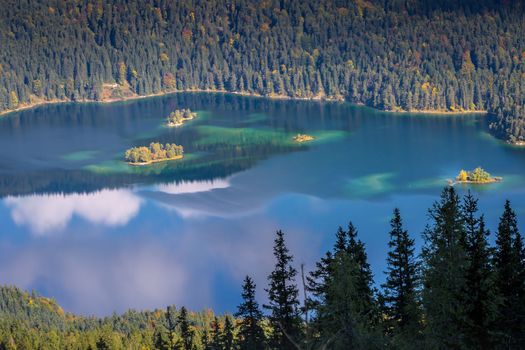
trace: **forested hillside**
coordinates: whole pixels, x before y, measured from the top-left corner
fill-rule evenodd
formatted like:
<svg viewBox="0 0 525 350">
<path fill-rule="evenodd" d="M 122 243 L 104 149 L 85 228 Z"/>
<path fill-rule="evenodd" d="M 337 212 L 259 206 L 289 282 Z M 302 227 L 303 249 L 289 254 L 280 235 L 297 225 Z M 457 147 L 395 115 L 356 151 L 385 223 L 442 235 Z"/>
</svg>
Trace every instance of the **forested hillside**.
<svg viewBox="0 0 525 350">
<path fill-rule="evenodd" d="M 525 14 L 523 2 L 515 0 L 302 0 L 212 0 L 208 1 L 134 0 L 5 0 L 0 2 L 0 110 L 16 109 L 27 104 L 53 100 L 106 100 L 178 90 L 221 90 L 263 95 L 308 98 L 343 99 L 387 110 L 490 111 L 492 116 L 491 128 L 496 135 L 513 142 L 525 140 Z"/>
<path fill-rule="evenodd" d="M 357 228 L 351 223 L 336 231 L 333 247 L 314 265 L 298 270 L 299 263 L 287 247 L 283 231 L 276 232 L 273 250 L 275 266 L 268 276 L 265 290 L 267 303 L 260 305 L 254 281 L 249 275 L 244 279 L 239 305 L 234 315 L 215 317 L 211 311 L 195 313 L 169 306 L 165 310 L 135 311 L 100 319 L 65 314 L 54 301 L 10 287 L 0 288 L 0 349 L 107 349 L 208 350 L 393 349 L 525 349 L 525 254 L 523 238 L 518 228 L 517 217 L 508 200 L 504 205 L 497 228 L 492 237 L 482 214 L 478 212 L 478 201 L 469 193 L 460 199 L 453 187 L 447 187 L 429 211 L 429 221 L 423 234 L 424 244 L 421 251 L 416 250 L 413 235 L 406 230 L 400 211 L 394 208 L 389 232 L 367 232 L 374 235 L 389 235 L 385 283 L 379 286 L 375 283 L 364 243 L 360 240 Z"/>
</svg>

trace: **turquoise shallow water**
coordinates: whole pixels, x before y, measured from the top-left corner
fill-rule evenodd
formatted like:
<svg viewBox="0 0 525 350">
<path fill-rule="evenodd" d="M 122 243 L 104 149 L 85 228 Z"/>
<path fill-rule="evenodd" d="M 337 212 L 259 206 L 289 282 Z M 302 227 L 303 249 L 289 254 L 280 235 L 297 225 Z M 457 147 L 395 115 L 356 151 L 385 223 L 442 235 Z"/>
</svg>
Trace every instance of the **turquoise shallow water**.
<svg viewBox="0 0 525 350">
<path fill-rule="evenodd" d="M 509 197 L 518 213 L 521 227 L 525 218 L 525 150 L 506 145 L 488 136 L 483 115 L 432 116 L 388 114 L 346 104 L 270 100 L 218 94 L 177 94 L 169 96 L 108 105 L 89 104 L 45 106 L 0 119 L 0 283 L 13 284 L 52 296 L 69 311 L 101 315 L 130 308 L 156 308 L 170 304 L 185 305 L 193 309 L 211 307 L 219 311 L 233 311 L 239 300 L 240 284 L 245 274 L 253 274 L 261 295 L 272 264 L 271 246 L 275 229 L 284 229 L 298 265 L 304 262 L 307 268 L 332 244 L 335 229 L 353 219 L 365 243 L 378 282 L 383 276 L 389 217 L 394 206 L 400 207 L 408 228 L 418 240 L 426 222 L 426 212 L 446 184 L 462 168 L 481 166 L 504 179 L 502 183 L 485 186 L 457 186 L 460 193 L 470 189 L 478 196 L 491 229 L 495 229 L 504 200 Z M 131 167 L 122 162 L 121 156 L 127 148 L 154 141 L 182 143 L 187 154 L 183 161 L 160 163 L 147 167 Z M 175 108 L 190 108 L 200 116 L 181 128 L 164 128 L 163 119 Z M 291 140 L 298 133 L 312 134 L 317 140 L 300 146 Z"/>
</svg>

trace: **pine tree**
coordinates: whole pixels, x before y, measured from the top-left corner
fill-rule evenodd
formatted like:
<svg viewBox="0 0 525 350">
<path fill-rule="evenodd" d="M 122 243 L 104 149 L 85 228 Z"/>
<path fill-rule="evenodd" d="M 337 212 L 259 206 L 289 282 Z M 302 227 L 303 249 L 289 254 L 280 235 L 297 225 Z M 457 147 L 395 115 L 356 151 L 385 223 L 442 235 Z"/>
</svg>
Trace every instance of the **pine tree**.
<svg viewBox="0 0 525 350">
<path fill-rule="evenodd" d="M 264 349 L 265 345 L 265 338 L 263 330 L 260 325 L 263 316 L 255 297 L 255 290 L 256 286 L 252 279 L 248 276 L 246 276 L 242 288 L 243 288 L 242 295 L 243 302 L 238 306 L 238 310 L 235 316 L 240 318 L 239 337 L 239 348 L 242 350 L 255 350 Z"/>
<path fill-rule="evenodd" d="M 221 338 L 222 349 L 225 350 L 231 350 L 233 349 L 234 341 L 234 326 L 232 322 L 231 317 L 227 315 L 225 318 L 225 324 L 223 332 Z"/>
<path fill-rule="evenodd" d="M 276 259 L 275 269 L 271 273 L 268 278 L 269 282 L 269 287 L 265 290 L 268 294 L 269 303 L 263 307 L 270 310 L 269 322 L 272 328 L 271 347 L 275 349 L 295 349 L 297 344 L 301 341 L 301 322 L 298 295 L 298 289 L 295 283 L 295 278 L 297 274 L 297 270 L 291 265 L 293 258 L 285 244 L 284 234 L 281 230 L 277 231 L 274 243 L 274 255 Z"/>
<path fill-rule="evenodd" d="M 524 277 L 525 266 L 522 237 L 518 229 L 516 215 L 511 206 L 509 201 L 507 200 L 504 207 L 504 211 L 500 219 L 496 239 L 496 249 L 494 257 L 494 266 L 496 274 L 496 286 L 500 304 L 498 308 L 498 314 L 496 322 L 497 332 L 496 336 L 498 341 L 506 345 L 506 347 L 511 348 L 522 346 L 524 341 L 523 335 L 525 330 L 524 326 L 525 318 L 524 312 L 525 284 Z"/>
<path fill-rule="evenodd" d="M 466 251 L 468 262 L 468 268 L 466 272 L 465 306 L 467 318 L 467 337 L 469 346 L 478 349 L 486 349 L 491 348 L 490 341 L 490 334 L 495 316 L 496 308 L 496 301 L 494 279 L 494 275 L 492 271 L 490 262 L 491 256 L 487 240 L 490 233 L 485 227 L 484 216 L 476 217 L 478 208 L 477 201 L 469 192 L 465 197 L 462 209 L 466 235 Z"/>
<path fill-rule="evenodd" d="M 387 272 L 386 282 L 382 285 L 384 292 L 384 302 L 386 306 L 386 313 L 388 317 L 389 329 L 388 331 L 392 337 L 395 347 L 407 348 L 417 346 L 413 342 L 414 336 L 420 332 L 420 325 L 421 317 L 418 302 L 417 290 L 418 280 L 418 264 L 414 256 L 414 239 L 410 238 L 408 232 L 403 228 L 403 224 L 399 209 L 395 208 L 391 221 L 391 226 L 389 246 L 390 250 L 387 259 Z"/>
<path fill-rule="evenodd" d="M 336 349 L 363 348 L 372 348 L 380 342 L 374 327 L 375 309 L 375 302 L 371 286 L 373 282 L 371 273 L 363 243 L 357 239 L 357 231 L 351 222 L 346 232 L 340 228 L 336 234 L 336 241 L 333 252 L 328 252 L 324 258 L 317 264 L 317 269 L 311 273 L 308 279 L 308 290 L 312 291 L 312 297 L 308 304 L 312 306 L 314 317 L 313 324 L 319 336 L 317 340 L 319 347 L 329 346 Z"/>
<path fill-rule="evenodd" d="M 453 187 L 449 186 L 442 191 L 440 201 L 435 203 L 429 211 L 432 224 L 426 228 L 424 235 L 426 242 L 423 252 L 425 266 L 424 277 L 423 304 L 426 315 L 426 328 L 425 328 L 427 347 L 465 348 L 465 327 L 466 311 L 464 306 L 463 293 L 466 287 L 466 273 L 468 262 L 464 245 L 465 239 L 465 234 L 459 198 Z"/>
<path fill-rule="evenodd" d="M 185 307 L 182 307 L 178 318 L 178 327 L 179 325 L 181 339 L 178 345 L 179 349 L 184 350 L 193 350 L 193 342 L 194 332 L 191 328 L 190 323 L 188 319 L 188 313 Z"/>
</svg>

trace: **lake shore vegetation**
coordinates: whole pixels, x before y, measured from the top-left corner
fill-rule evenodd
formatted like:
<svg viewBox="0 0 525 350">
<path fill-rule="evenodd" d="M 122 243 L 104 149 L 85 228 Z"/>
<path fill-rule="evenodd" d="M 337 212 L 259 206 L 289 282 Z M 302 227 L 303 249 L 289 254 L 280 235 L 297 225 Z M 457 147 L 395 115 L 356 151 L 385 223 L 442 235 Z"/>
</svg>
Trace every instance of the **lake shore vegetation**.
<svg viewBox="0 0 525 350">
<path fill-rule="evenodd" d="M 158 162 L 160 162 L 181 159 L 183 158 L 183 147 L 179 145 L 167 143 L 168 144 L 152 143 L 147 147 L 143 146 L 139 147 L 134 147 L 126 150 L 124 157 L 128 164 L 135 165 L 146 165 Z"/>
<path fill-rule="evenodd" d="M 469 184 L 467 183 L 476 184 L 487 184 L 502 181 L 502 177 L 495 177 L 493 176 L 482 168 L 478 167 L 471 171 L 461 170 L 455 180 L 455 183 L 463 184 Z"/>
<path fill-rule="evenodd" d="M 197 113 L 193 112 L 189 109 L 183 109 L 181 110 L 176 110 L 172 112 L 171 112 L 166 121 L 166 125 L 169 127 L 175 127 L 182 126 L 185 122 L 193 119 L 197 117 Z"/>
</svg>

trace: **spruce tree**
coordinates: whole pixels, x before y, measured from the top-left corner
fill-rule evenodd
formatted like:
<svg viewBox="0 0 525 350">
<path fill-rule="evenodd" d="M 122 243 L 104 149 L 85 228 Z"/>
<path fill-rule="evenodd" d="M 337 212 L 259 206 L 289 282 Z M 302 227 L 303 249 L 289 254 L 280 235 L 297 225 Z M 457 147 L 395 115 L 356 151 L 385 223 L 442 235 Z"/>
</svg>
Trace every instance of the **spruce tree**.
<svg viewBox="0 0 525 350">
<path fill-rule="evenodd" d="M 374 299 L 373 280 L 373 275 L 367 256 L 364 243 L 359 239 L 357 238 L 358 232 L 351 221 L 348 226 L 347 236 L 348 238 L 347 252 L 352 260 L 357 264 L 358 269 L 357 284 L 356 288 L 359 296 L 360 309 L 365 310 L 371 310 L 368 313 L 368 321 L 371 327 L 377 320 L 377 306 Z"/>
<path fill-rule="evenodd" d="M 270 310 L 269 322 L 272 328 L 272 335 L 270 341 L 270 346 L 275 349 L 296 349 L 296 344 L 299 344 L 301 340 L 301 322 L 298 295 L 298 289 L 295 283 L 295 278 L 297 274 L 297 270 L 292 266 L 293 258 L 285 244 L 284 234 L 281 230 L 277 231 L 274 243 L 274 255 L 276 259 L 276 263 L 275 268 L 268 277 L 269 285 L 266 291 L 268 294 L 269 303 L 263 307 Z"/>
<path fill-rule="evenodd" d="M 403 224 L 399 209 L 395 208 L 391 221 L 390 240 L 388 244 L 390 249 L 387 259 L 387 272 L 386 282 L 382 285 L 384 292 L 384 302 L 388 319 L 388 331 L 392 338 L 393 343 L 396 348 L 401 348 L 416 347 L 414 340 L 420 331 L 420 324 L 421 318 L 418 300 L 418 263 L 414 255 L 414 239 L 410 238 L 408 232 L 403 228 Z"/>
<path fill-rule="evenodd" d="M 261 327 L 260 323 L 263 318 L 263 316 L 255 297 L 255 290 L 256 286 L 252 279 L 248 276 L 246 276 L 242 288 L 243 288 L 242 295 L 243 302 L 238 307 L 238 312 L 234 315 L 240 319 L 239 334 L 239 348 L 242 350 L 262 350 L 265 346 L 265 338 L 263 330 Z"/>
<path fill-rule="evenodd" d="M 193 350 L 193 342 L 194 332 L 190 325 L 188 318 L 188 313 L 185 307 L 182 307 L 179 314 L 178 319 L 178 324 L 181 338 L 179 343 L 178 348 L 182 350 Z"/>
<path fill-rule="evenodd" d="M 232 322 L 231 317 L 227 315 L 225 318 L 225 323 L 221 338 L 222 349 L 225 350 L 232 350 L 234 345 L 234 326 Z"/>
<path fill-rule="evenodd" d="M 506 347 L 511 348 L 519 347 L 524 345 L 524 334 L 525 312 L 524 302 L 525 294 L 524 290 L 525 286 L 524 275 L 525 268 L 524 263 L 523 241 L 518 229 L 516 215 L 511 206 L 509 201 L 507 200 L 504 207 L 504 211 L 499 222 L 496 240 L 496 250 L 494 256 L 494 266 L 496 274 L 496 286 L 500 304 L 498 308 L 498 314 L 496 322 L 496 336 L 499 343 L 505 344 Z"/>
<path fill-rule="evenodd" d="M 372 287 L 373 280 L 363 243 L 357 239 L 357 231 L 351 222 L 347 231 L 338 230 L 333 252 L 328 252 L 324 258 L 317 264 L 317 269 L 310 274 L 308 281 L 308 290 L 313 292 L 310 303 L 313 307 L 314 315 L 313 324 L 318 335 L 317 341 L 320 348 L 327 347 L 338 349 L 361 348 L 372 348 L 378 345 L 380 339 L 375 331 L 375 302 Z"/>
<path fill-rule="evenodd" d="M 491 339 L 490 334 L 495 316 L 496 308 L 496 300 L 494 280 L 494 274 L 491 267 L 491 255 L 487 240 L 490 233 L 485 227 L 484 216 L 477 217 L 478 206 L 477 201 L 469 192 L 464 199 L 462 209 L 466 235 L 466 251 L 468 263 L 468 267 L 466 273 L 466 282 L 464 296 L 466 314 L 467 318 L 466 322 L 467 342 L 470 347 L 478 349 L 486 349 L 491 348 Z"/>
<path fill-rule="evenodd" d="M 468 262 L 464 243 L 466 239 L 459 197 L 451 185 L 442 191 L 440 201 L 435 203 L 429 211 L 431 225 L 426 228 L 424 235 L 426 242 L 423 252 L 425 266 L 424 277 L 423 304 L 426 315 L 426 326 L 425 330 L 427 347 L 465 348 L 465 326 L 466 312 L 464 304 L 464 293 L 466 286 L 466 274 Z"/>
</svg>

